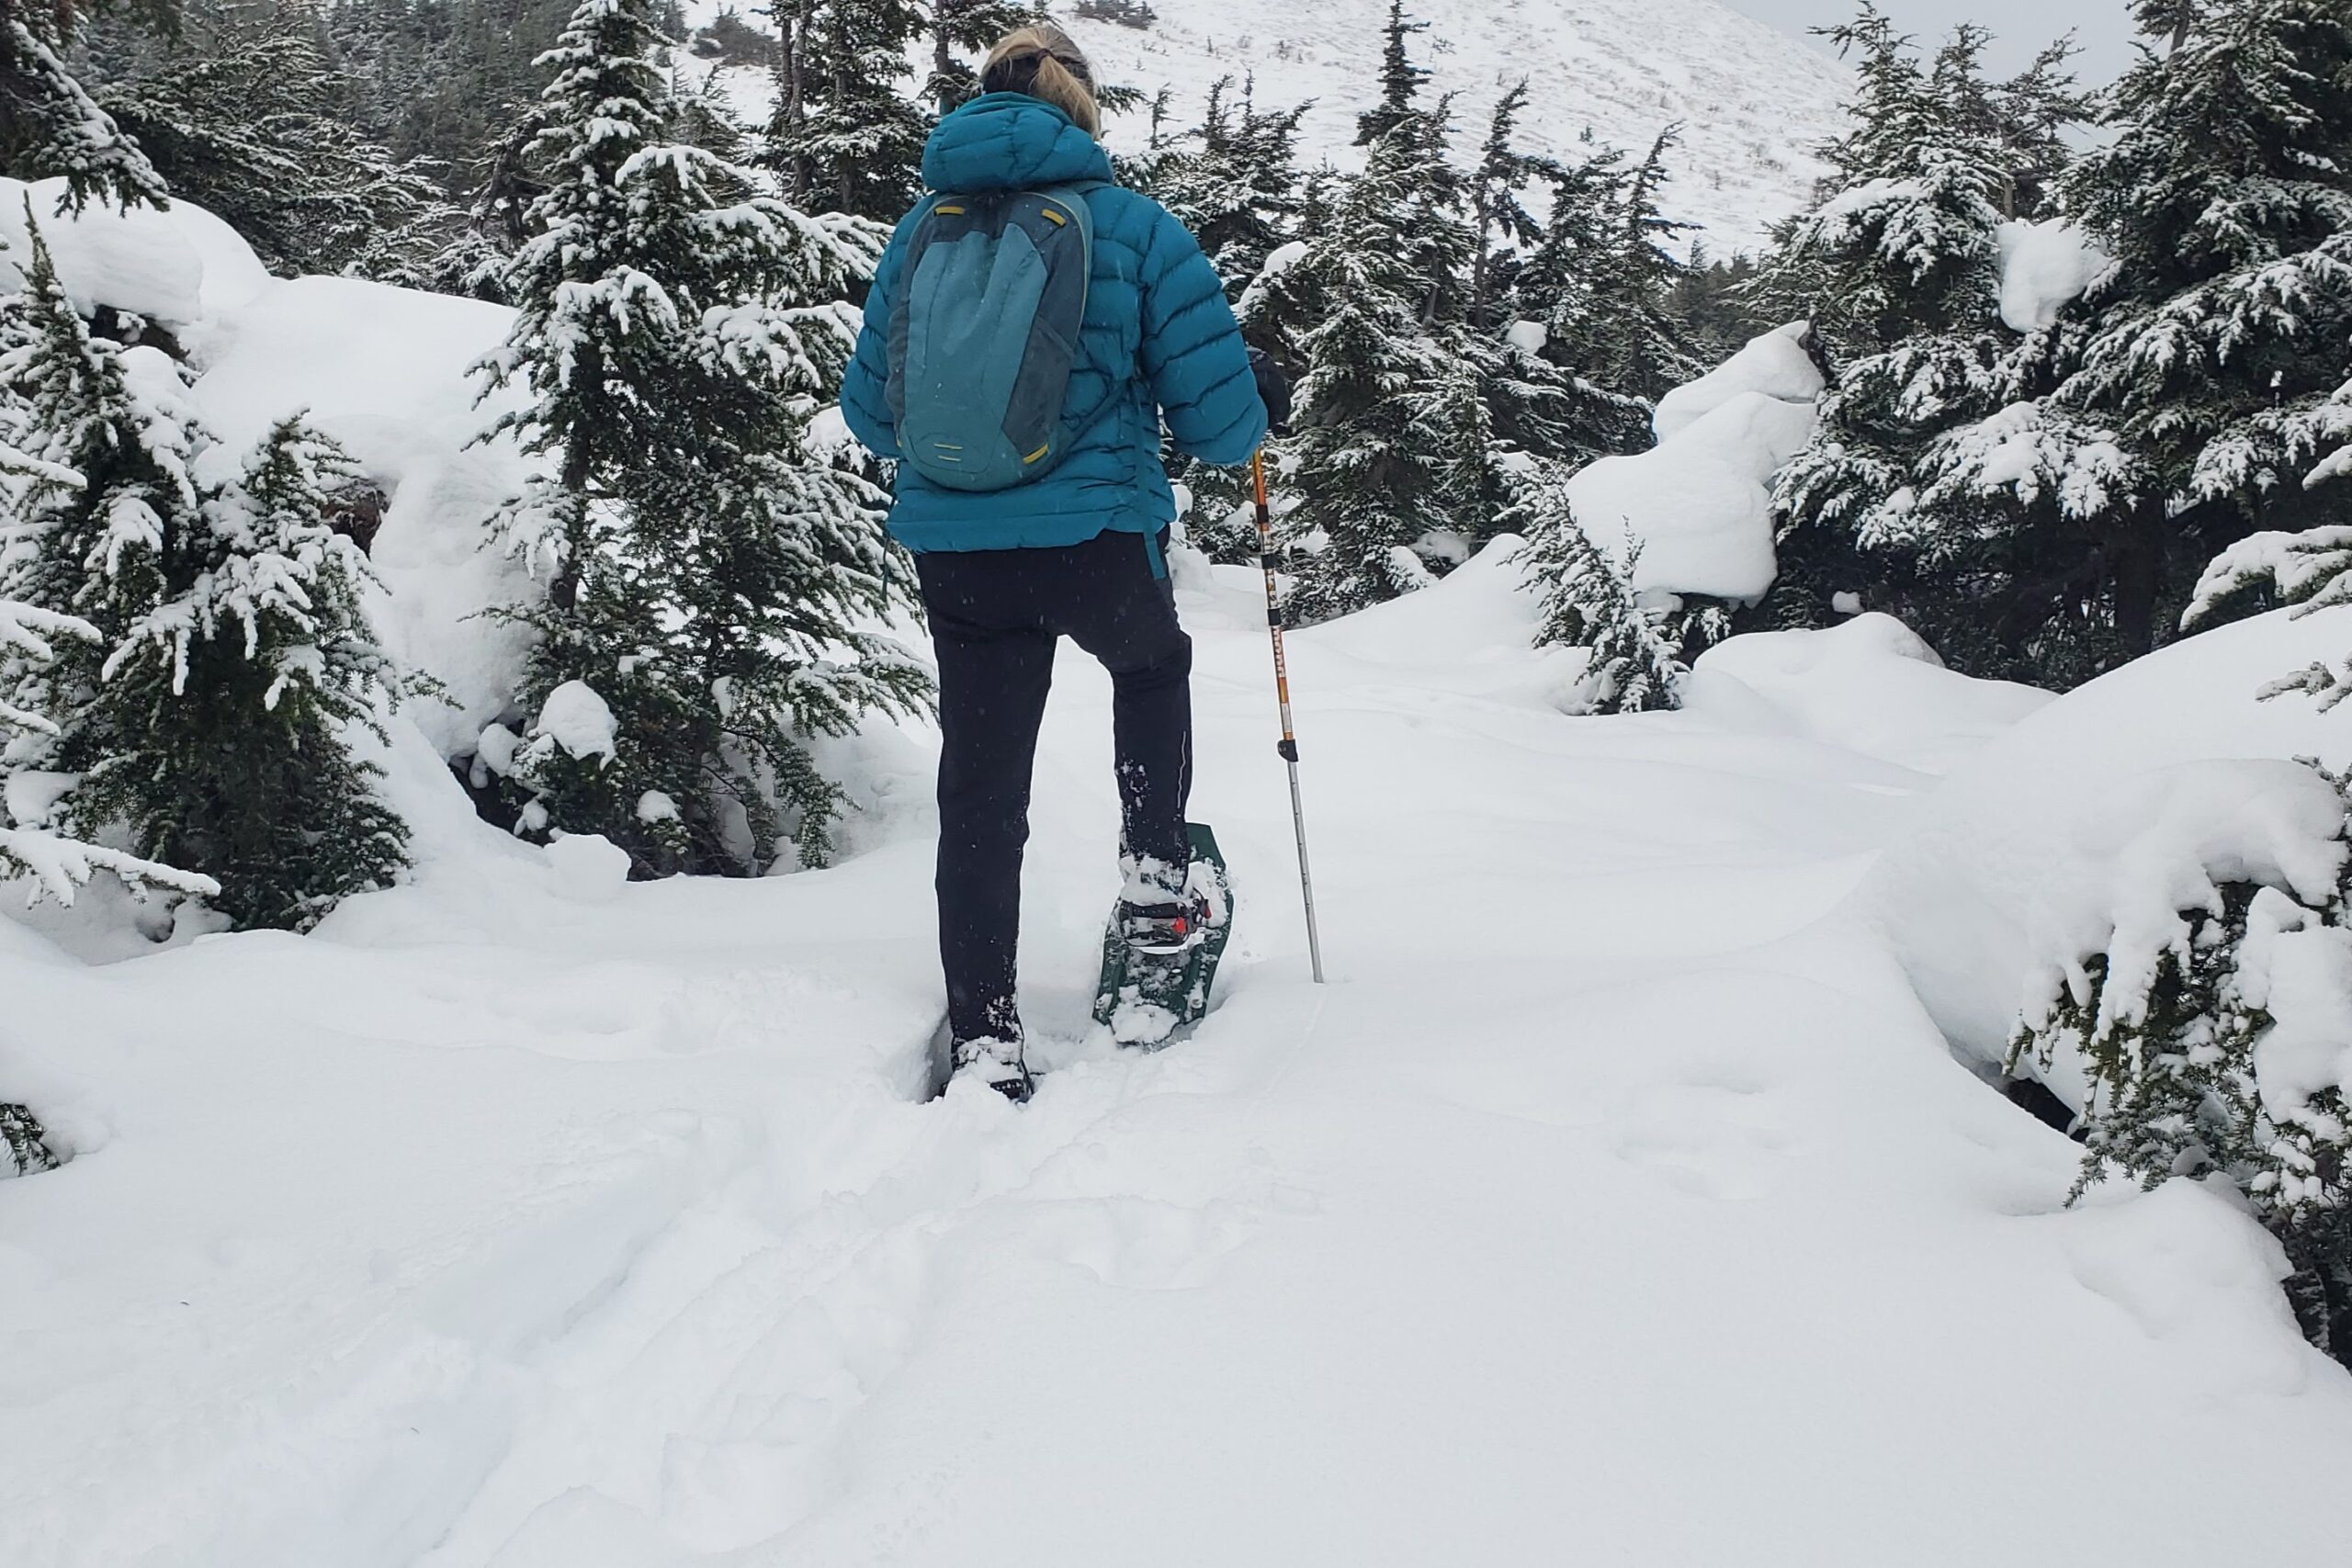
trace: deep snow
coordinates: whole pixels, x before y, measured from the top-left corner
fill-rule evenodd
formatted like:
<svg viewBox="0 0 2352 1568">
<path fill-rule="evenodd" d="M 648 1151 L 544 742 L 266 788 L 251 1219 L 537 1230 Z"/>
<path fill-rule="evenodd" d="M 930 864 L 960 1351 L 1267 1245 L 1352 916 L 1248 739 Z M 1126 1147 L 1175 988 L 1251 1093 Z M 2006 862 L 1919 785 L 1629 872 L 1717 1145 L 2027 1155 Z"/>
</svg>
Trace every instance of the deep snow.
<svg viewBox="0 0 2352 1568">
<path fill-rule="evenodd" d="M 1307 983 L 1258 587 L 1247 571 L 1187 570 L 1182 607 L 1199 641 L 1200 816 L 1218 826 L 1241 892 L 1223 1006 L 1189 1046 L 1148 1058 L 1079 1037 L 1114 863 L 1106 681 L 1069 657 L 1041 750 L 1024 937 L 1025 1004 L 1053 1071 L 1025 1109 L 972 1086 L 915 1102 L 933 1007 L 925 734 L 880 731 L 861 744 L 866 852 L 833 869 L 762 881 L 628 884 L 590 840 L 542 852 L 481 827 L 413 728 L 389 759 L 423 859 L 411 886 L 351 901 L 311 939 L 240 934 L 95 970 L 0 921 L 13 1011 L 0 1028 L 0 1083 L 23 1086 L 78 1155 L 62 1171 L 0 1185 L 0 1560 L 14 1565 L 601 1565 L 1595 1562 L 1675 1565 L 2135 1563 L 2334 1560 L 2352 1432 L 2352 1382 L 2296 1337 L 2268 1239 L 2218 1195 L 2187 1185 L 2061 1210 L 2077 1151 L 1989 1090 L 1948 1052 L 1856 890 L 1918 826 L 1940 770 L 2039 703 L 1940 671 L 1883 619 L 1711 654 L 1683 714 L 1564 719 L 1505 545 L 1425 592 L 1296 637 L 1294 667 L 1332 984 Z"/>
</svg>

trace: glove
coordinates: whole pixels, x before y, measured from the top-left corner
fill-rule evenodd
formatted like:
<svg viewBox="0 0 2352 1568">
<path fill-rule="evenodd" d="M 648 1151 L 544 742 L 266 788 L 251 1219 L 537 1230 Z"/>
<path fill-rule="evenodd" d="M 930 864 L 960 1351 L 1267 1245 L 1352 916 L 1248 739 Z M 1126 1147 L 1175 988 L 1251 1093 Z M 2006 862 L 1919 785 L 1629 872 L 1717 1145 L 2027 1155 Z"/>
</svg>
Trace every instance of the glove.
<svg viewBox="0 0 2352 1568">
<path fill-rule="evenodd" d="M 1279 364 L 1262 348 L 1252 346 L 1248 349 L 1248 359 L 1255 379 L 1257 389 L 1267 411 L 1270 431 L 1276 434 L 1287 434 L 1292 409 L 1291 384 Z"/>
</svg>

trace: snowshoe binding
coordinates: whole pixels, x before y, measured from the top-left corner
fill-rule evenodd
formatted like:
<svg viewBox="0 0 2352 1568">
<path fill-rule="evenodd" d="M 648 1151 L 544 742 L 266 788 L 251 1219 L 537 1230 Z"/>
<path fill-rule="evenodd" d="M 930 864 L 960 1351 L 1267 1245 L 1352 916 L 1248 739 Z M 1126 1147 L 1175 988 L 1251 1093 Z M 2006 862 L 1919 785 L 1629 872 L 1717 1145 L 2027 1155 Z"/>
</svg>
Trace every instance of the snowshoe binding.
<svg viewBox="0 0 2352 1568">
<path fill-rule="evenodd" d="M 1103 962 L 1093 1010 L 1095 1021 L 1110 1028 L 1118 1043 L 1156 1051 L 1187 1032 L 1207 1013 L 1216 970 L 1231 932 L 1231 892 L 1227 865 L 1210 828 L 1193 823 L 1188 827 L 1191 856 L 1183 888 L 1176 897 L 1147 901 L 1125 897 L 1115 906 L 1104 938 Z"/>
<path fill-rule="evenodd" d="M 936 1029 L 930 1048 L 929 1083 L 923 1099 L 933 1100 L 944 1094 L 953 1077 L 974 1076 L 1017 1105 L 1027 1102 L 1035 1092 L 1035 1079 L 1025 1064 L 1023 1042 L 994 1039 L 956 1042 L 946 1021 L 943 1020 Z"/>
</svg>

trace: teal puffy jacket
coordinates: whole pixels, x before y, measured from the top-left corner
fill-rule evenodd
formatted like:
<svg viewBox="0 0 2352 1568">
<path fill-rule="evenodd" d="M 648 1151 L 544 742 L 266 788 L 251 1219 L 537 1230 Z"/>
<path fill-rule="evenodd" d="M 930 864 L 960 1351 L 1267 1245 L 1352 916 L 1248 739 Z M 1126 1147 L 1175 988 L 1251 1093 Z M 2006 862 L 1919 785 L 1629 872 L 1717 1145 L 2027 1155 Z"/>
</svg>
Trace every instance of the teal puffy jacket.
<svg viewBox="0 0 2352 1568">
<path fill-rule="evenodd" d="M 1216 275 L 1184 226 L 1152 199 L 1114 185 L 1106 152 L 1059 109 L 1023 94 L 981 96 L 942 119 L 926 145 L 922 176 L 934 191 L 958 193 L 1104 182 L 1086 194 L 1096 238 L 1079 358 L 1065 407 L 1075 411 L 1102 404 L 1102 411 L 1045 478 L 1010 490 L 975 494 L 934 486 L 909 464 L 899 467 L 890 531 L 917 552 L 1072 546 L 1111 528 L 1152 536 L 1174 519 L 1176 506 L 1159 455 L 1161 415 L 1179 450 L 1212 464 L 1245 463 L 1266 434 L 1267 420 L 1240 335 Z M 856 438 L 885 458 L 900 455 L 887 399 L 888 324 L 911 224 L 902 221 L 879 265 L 842 393 L 842 412 Z"/>
</svg>

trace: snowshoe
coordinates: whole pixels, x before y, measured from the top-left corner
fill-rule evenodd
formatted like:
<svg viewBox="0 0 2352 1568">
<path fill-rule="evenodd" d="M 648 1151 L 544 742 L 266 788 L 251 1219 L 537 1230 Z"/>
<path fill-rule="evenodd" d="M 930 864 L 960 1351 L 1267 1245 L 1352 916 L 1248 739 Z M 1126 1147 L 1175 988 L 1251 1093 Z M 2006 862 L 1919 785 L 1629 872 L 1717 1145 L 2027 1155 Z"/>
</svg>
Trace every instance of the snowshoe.
<svg viewBox="0 0 2352 1568">
<path fill-rule="evenodd" d="M 1157 904 L 1122 901 L 1114 907 L 1104 938 L 1102 964 L 1093 1011 L 1095 1021 L 1110 1027 L 1118 1043 L 1151 1050 L 1161 1048 L 1198 1023 L 1208 1010 L 1216 967 L 1231 933 L 1231 895 L 1227 868 L 1212 830 L 1203 824 L 1188 826 L 1191 860 L 1182 897 Z"/>
</svg>

